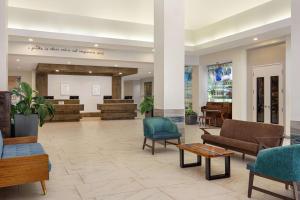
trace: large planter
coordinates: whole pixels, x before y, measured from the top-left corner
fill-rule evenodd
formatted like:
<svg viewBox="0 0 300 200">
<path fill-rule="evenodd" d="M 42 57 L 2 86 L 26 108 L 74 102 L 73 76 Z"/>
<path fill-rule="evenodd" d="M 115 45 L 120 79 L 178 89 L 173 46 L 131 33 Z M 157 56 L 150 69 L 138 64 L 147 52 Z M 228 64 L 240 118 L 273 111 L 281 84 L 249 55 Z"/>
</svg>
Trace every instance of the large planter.
<svg viewBox="0 0 300 200">
<path fill-rule="evenodd" d="M 145 112 L 145 116 L 146 118 L 153 117 L 153 110 L 149 112 Z"/>
<path fill-rule="evenodd" d="M 39 121 L 38 116 L 37 114 L 27 115 L 16 114 L 14 117 L 15 133 L 15 137 L 33 136 L 37 136 L 38 134 L 38 129 Z"/>
<path fill-rule="evenodd" d="M 197 115 L 186 115 L 185 118 L 185 123 L 188 125 L 193 125 L 197 124 Z"/>
</svg>

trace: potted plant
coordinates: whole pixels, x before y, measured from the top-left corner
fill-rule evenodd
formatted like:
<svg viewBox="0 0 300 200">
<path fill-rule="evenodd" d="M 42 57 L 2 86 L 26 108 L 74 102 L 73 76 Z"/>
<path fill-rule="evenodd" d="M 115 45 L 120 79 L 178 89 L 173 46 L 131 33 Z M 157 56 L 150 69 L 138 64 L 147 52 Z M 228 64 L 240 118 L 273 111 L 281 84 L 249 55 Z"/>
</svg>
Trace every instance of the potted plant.
<svg viewBox="0 0 300 200">
<path fill-rule="evenodd" d="M 46 118 L 53 118 L 54 114 L 54 109 L 52 104 L 48 102 L 42 97 L 37 95 L 38 93 L 37 91 L 33 90 L 29 84 L 21 81 L 17 88 L 12 89 L 12 94 L 15 95 L 18 100 L 15 104 L 13 104 L 11 108 L 12 120 L 14 125 L 15 135 L 17 137 L 33 135 L 38 135 L 38 124 L 41 128 L 45 122 Z"/>
<path fill-rule="evenodd" d="M 186 108 L 185 115 L 185 123 L 188 125 L 192 125 L 197 124 L 197 117 L 198 117 L 197 113 L 193 111 L 191 106 L 191 104 L 187 110 Z"/>
<path fill-rule="evenodd" d="M 140 106 L 141 114 L 145 114 L 145 117 L 153 117 L 154 100 L 154 98 L 152 97 L 144 97 L 144 100 L 141 102 Z"/>
</svg>

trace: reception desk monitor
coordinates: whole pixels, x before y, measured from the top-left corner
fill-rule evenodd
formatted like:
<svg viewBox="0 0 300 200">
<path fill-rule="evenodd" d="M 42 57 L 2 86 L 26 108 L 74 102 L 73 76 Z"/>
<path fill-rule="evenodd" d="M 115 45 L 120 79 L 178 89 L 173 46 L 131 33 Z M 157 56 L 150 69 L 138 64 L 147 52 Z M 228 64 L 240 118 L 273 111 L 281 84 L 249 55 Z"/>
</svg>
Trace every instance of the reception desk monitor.
<svg viewBox="0 0 300 200">
<path fill-rule="evenodd" d="M 44 99 L 54 99 L 54 96 L 44 96 Z"/>
<path fill-rule="evenodd" d="M 79 96 L 70 96 L 69 99 L 79 99 Z"/>
<path fill-rule="evenodd" d="M 112 96 L 103 96 L 103 99 L 112 99 Z"/>
</svg>

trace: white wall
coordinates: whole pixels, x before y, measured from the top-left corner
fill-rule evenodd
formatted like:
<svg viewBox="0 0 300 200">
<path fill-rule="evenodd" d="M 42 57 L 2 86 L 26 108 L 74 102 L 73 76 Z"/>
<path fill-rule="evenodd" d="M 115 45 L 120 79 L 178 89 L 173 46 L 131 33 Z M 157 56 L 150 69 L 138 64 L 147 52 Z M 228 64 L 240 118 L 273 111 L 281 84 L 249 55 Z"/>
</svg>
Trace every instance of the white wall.
<svg viewBox="0 0 300 200">
<path fill-rule="evenodd" d="M 21 77 L 21 81 L 24 82 L 25 82 L 31 85 L 32 86 L 33 86 L 32 79 L 32 71 L 8 71 L 8 76 L 19 76 Z"/>
<path fill-rule="evenodd" d="M 207 66 L 213 64 L 217 63 L 232 62 L 233 72 L 233 95 L 232 99 L 233 107 L 232 114 L 234 119 L 247 120 L 247 57 L 245 49 L 239 48 L 240 49 L 235 49 L 216 53 L 203 56 L 200 56 L 199 80 L 199 107 L 205 105 L 207 101 Z"/>
<path fill-rule="evenodd" d="M 97 104 L 103 103 L 103 95 L 112 95 L 112 78 L 108 76 L 85 76 L 63 75 L 48 75 L 48 96 L 54 96 L 55 99 L 68 99 L 70 96 L 61 96 L 60 87 L 61 83 L 66 83 L 70 85 L 70 95 L 79 95 L 81 104 L 84 104 L 84 112 L 97 112 Z M 101 96 L 92 96 L 92 85 L 99 84 L 101 87 Z"/>
</svg>

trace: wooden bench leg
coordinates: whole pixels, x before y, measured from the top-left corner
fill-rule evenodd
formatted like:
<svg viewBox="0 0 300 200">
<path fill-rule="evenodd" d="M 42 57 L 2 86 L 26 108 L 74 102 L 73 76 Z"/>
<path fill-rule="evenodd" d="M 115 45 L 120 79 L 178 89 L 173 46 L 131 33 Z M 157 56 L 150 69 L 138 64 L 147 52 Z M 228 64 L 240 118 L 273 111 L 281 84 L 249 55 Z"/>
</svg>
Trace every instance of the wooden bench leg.
<svg viewBox="0 0 300 200">
<path fill-rule="evenodd" d="M 253 185 L 254 179 L 254 175 L 251 171 L 249 174 L 249 178 L 248 193 L 248 198 L 251 198 L 252 194 Z"/>
<path fill-rule="evenodd" d="M 45 186 L 45 181 L 42 181 L 40 182 L 42 187 L 43 193 L 45 196 L 47 194 L 46 185 Z"/>
</svg>

